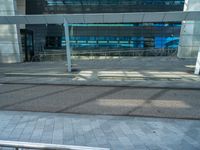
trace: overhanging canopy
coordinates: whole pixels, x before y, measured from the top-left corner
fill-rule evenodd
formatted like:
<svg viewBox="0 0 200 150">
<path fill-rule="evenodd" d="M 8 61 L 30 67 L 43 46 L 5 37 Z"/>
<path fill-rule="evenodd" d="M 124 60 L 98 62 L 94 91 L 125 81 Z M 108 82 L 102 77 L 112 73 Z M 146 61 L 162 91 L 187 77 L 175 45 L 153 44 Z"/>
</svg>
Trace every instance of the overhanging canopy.
<svg viewBox="0 0 200 150">
<path fill-rule="evenodd" d="M 180 11 L 176 12 L 148 12 L 142 13 L 144 12 L 134 13 L 107 13 L 87 14 L 58 14 L 38 15 L 26 15 L 6 16 L 0 16 L 0 24 L 62 24 L 64 23 L 64 19 L 66 19 L 67 23 L 71 24 L 76 23 L 127 23 L 132 22 L 130 23 L 151 22 L 171 22 L 192 21 L 200 21 L 200 11 L 188 11 L 186 12 Z"/>
</svg>

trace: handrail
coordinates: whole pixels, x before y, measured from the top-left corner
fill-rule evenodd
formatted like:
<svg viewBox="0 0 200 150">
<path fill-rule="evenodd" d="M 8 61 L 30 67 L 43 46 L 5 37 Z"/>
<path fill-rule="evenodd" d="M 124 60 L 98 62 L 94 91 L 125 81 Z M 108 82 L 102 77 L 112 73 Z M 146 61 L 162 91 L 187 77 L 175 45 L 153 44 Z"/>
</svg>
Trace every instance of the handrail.
<svg viewBox="0 0 200 150">
<path fill-rule="evenodd" d="M 89 54 L 87 53 L 94 54 L 98 54 L 113 53 L 123 53 L 132 52 L 130 53 L 135 52 L 157 52 L 162 51 L 165 49 L 151 49 L 147 50 L 121 50 L 121 51 L 119 50 L 115 51 L 117 50 L 109 51 L 82 51 L 84 52 L 78 51 L 73 51 L 73 54 Z M 61 52 L 57 53 L 51 53 L 39 54 L 37 55 L 42 55 L 46 56 L 51 55 L 66 55 L 66 53 L 64 52 Z M 171 51 L 176 51 L 176 49 L 167 49 L 165 50 Z"/>
<path fill-rule="evenodd" d="M 47 150 L 47 149 L 50 150 L 56 150 L 54 149 L 59 150 L 111 150 L 108 148 L 101 148 L 93 147 L 79 146 L 67 145 L 51 144 L 38 143 L 26 142 L 12 141 L 8 141 L 0 140 L 0 147 L 4 147 L 15 148 L 17 150 L 19 150 L 21 148 L 30 149 Z"/>
<path fill-rule="evenodd" d="M 99 51 L 72 51 L 72 57 L 81 56 L 86 55 L 86 57 L 100 56 L 111 57 L 115 57 L 132 56 L 140 56 L 144 54 L 142 53 L 146 53 L 144 55 L 147 53 L 149 53 L 149 55 L 158 56 L 172 56 L 177 53 L 177 49 L 169 48 L 171 49 L 143 49 L 137 50 L 139 49 L 131 50 L 117 50 Z M 62 51 L 57 51 L 57 54 L 54 50 L 54 53 L 52 53 L 47 51 L 44 53 L 39 53 L 35 55 L 32 57 L 32 61 L 39 60 L 39 61 L 47 59 L 52 60 L 56 59 L 56 57 L 63 57 L 58 59 L 64 59 L 65 61 L 65 57 L 66 53 Z M 148 54 L 147 55 L 148 57 Z"/>
</svg>

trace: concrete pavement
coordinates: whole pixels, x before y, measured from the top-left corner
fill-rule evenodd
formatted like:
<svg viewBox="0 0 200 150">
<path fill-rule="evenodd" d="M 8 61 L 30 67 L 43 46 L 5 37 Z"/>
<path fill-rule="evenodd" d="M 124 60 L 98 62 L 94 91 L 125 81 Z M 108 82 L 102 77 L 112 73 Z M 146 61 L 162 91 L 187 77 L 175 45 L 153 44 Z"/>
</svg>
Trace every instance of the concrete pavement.
<svg viewBox="0 0 200 150">
<path fill-rule="evenodd" d="M 179 118 L 200 119 L 200 94 L 199 90 L 184 89 L 145 88 L 141 88 L 108 86 L 67 86 L 53 85 L 11 84 L 2 84 L 0 87 L 0 110 L 5 110 L 43 112 L 71 113 L 82 114 L 93 114 L 112 115 L 135 116 L 167 117 L 168 118 Z"/>
<path fill-rule="evenodd" d="M 45 113 L 21 112 L 0 111 L 0 140 L 12 140 L 48 143 L 62 144 L 97 147 L 104 147 L 111 148 L 111 150 L 200 150 L 200 144 L 199 139 L 200 137 L 200 121 L 194 120 L 178 120 L 172 119 L 150 118 L 127 117 L 111 116 L 102 116 L 80 115 L 65 114 Z"/>
<path fill-rule="evenodd" d="M 65 62 L 37 62 L 17 64 L 0 64 L 0 83 L 8 83 L 37 84 L 72 85 L 87 85 L 122 86 L 145 87 L 174 88 L 189 88 L 200 89 L 200 77 L 196 75 L 193 75 L 195 64 L 195 59 L 178 59 L 175 57 L 144 57 L 134 58 L 128 57 L 130 58 L 125 58 L 102 60 L 73 60 L 73 67 L 76 71 L 67 74 L 66 69 Z"/>
<path fill-rule="evenodd" d="M 195 60 L 184 60 L 171 57 L 149 57 L 147 58 L 125 58 L 109 60 L 80 60 L 73 61 L 76 71 L 71 74 L 66 73 L 65 62 L 42 62 L 15 64 L 0 64 L 0 140 L 12 140 L 36 142 L 64 144 L 97 147 L 107 147 L 113 150 L 172 150 L 200 150 L 200 104 L 199 97 L 200 81 L 199 76 L 193 75 Z M 167 118 L 183 118 L 181 119 L 165 119 Z M 148 118 L 144 117 L 134 117 L 137 116 L 148 116 Z M 43 113 L 45 112 L 57 112 L 55 113 Z M 82 86 L 84 85 L 94 85 L 92 86 Z M 185 120 L 187 119 L 197 119 L 195 120 Z"/>
</svg>

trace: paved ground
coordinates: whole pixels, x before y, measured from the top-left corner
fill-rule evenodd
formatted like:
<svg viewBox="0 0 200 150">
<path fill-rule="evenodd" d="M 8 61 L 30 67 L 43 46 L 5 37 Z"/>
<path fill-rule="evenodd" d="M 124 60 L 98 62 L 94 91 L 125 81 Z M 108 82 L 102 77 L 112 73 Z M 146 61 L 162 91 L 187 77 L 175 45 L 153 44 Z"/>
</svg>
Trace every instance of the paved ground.
<svg viewBox="0 0 200 150">
<path fill-rule="evenodd" d="M 89 60 L 74 61 L 74 68 L 78 70 L 72 74 L 65 73 L 65 62 L 44 62 L 13 64 L 0 64 L 0 139 L 52 143 L 104 147 L 108 147 L 114 150 L 134 150 L 132 149 L 141 150 L 200 150 L 200 120 L 169 119 L 136 117 L 132 116 L 149 116 L 176 118 L 200 119 L 200 77 L 193 75 L 195 60 L 184 60 L 171 57 L 149 57 L 145 58 L 126 58 L 107 60 Z M 28 112 L 29 111 L 58 112 L 56 113 L 50 113 Z M 78 86 L 80 85 L 105 85 L 103 86 Z M 131 117 L 125 116 L 116 116 L 119 115 L 128 115 Z M 102 114 L 100 116 L 93 114 Z M 69 85 L 72 84 L 77 86 Z"/>
<path fill-rule="evenodd" d="M 77 145 L 82 146 L 103 147 L 107 147 L 113 150 L 200 150 L 200 121 L 192 120 L 183 120 L 146 118 L 130 117 L 108 116 L 73 115 L 67 114 L 43 113 L 17 112 L 0 111 L 0 140 L 12 140 L 36 142 Z"/>
<path fill-rule="evenodd" d="M 200 77 L 193 75 L 195 64 L 195 59 L 178 59 L 174 57 L 143 57 L 133 58 L 129 57 L 129 58 L 112 59 L 100 60 L 73 60 L 73 67 L 76 71 L 72 73 L 66 73 L 66 69 L 65 62 L 35 62 L 31 63 L 11 64 L 0 64 L 0 83 L 22 83 L 41 84 L 45 84 L 84 85 L 103 85 L 122 86 L 145 87 L 152 87 L 185 88 L 193 88 L 200 89 Z"/>
<path fill-rule="evenodd" d="M 187 73 L 193 73 L 196 61 L 196 59 L 179 59 L 176 57 L 121 57 L 123 58 L 109 59 L 104 59 L 98 60 L 94 59 L 86 60 L 80 60 L 76 59 L 72 60 L 73 68 L 80 70 L 93 70 L 97 69 L 100 70 L 104 70 L 104 71 L 112 69 L 113 70 L 126 70 L 131 71 L 129 70 L 138 71 L 162 71 L 182 71 Z M 44 72 L 59 73 L 65 73 L 66 71 L 65 63 L 67 62 L 32 62 L 28 63 L 10 64 L 0 64 L 1 70 L 1 72 L 32 72 L 32 73 L 37 72 L 41 72 L 46 73 Z"/>
<path fill-rule="evenodd" d="M 7 110 L 30 111 L 53 112 L 71 113 L 86 114 L 95 114 L 118 115 L 143 116 L 169 117 L 172 118 L 185 118 L 200 119 L 200 94 L 199 90 L 179 89 L 140 88 L 126 87 L 118 87 L 86 86 L 70 86 L 36 85 L 28 84 L 24 85 L 20 84 L 0 84 L 0 110 Z"/>
</svg>

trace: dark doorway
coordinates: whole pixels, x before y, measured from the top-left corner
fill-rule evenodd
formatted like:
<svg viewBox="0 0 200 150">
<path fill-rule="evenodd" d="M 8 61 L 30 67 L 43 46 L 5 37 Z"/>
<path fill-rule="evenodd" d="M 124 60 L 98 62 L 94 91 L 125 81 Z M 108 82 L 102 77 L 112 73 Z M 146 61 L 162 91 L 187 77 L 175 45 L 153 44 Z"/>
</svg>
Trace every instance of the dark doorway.
<svg viewBox="0 0 200 150">
<path fill-rule="evenodd" d="M 25 29 L 21 29 L 20 31 L 21 35 L 22 48 L 23 54 L 23 58 L 24 62 L 28 62 L 33 60 L 34 52 L 33 36 L 33 31 Z"/>
</svg>

